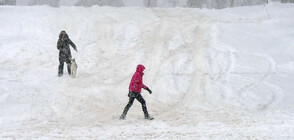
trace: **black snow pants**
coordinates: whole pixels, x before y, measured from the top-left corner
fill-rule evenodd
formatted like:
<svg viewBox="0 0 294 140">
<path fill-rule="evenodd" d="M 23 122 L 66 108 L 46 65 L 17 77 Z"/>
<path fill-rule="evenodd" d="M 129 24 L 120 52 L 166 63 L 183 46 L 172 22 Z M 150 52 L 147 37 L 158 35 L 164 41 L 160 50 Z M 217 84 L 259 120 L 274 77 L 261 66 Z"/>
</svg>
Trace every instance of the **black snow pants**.
<svg viewBox="0 0 294 140">
<path fill-rule="evenodd" d="M 71 60 L 71 55 L 69 54 L 70 55 L 59 54 L 59 63 L 58 72 L 58 76 L 64 75 L 63 74 L 64 63 L 68 64 L 67 65 L 68 74 L 70 75 L 71 73 L 71 68 L 70 70 L 71 65 L 70 58 Z"/>
<path fill-rule="evenodd" d="M 125 108 L 124 109 L 123 114 L 121 115 L 126 116 L 127 113 L 129 109 L 132 105 L 134 101 L 134 99 L 136 99 L 141 103 L 142 107 L 142 109 L 144 113 L 145 118 L 148 117 L 149 117 L 148 111 L 147 110 L 146 103 L 144 99 L 140 93 L 136 92 L 130 91 L 128 95 L 129 97 L 129 101 Z"/>
</svg>

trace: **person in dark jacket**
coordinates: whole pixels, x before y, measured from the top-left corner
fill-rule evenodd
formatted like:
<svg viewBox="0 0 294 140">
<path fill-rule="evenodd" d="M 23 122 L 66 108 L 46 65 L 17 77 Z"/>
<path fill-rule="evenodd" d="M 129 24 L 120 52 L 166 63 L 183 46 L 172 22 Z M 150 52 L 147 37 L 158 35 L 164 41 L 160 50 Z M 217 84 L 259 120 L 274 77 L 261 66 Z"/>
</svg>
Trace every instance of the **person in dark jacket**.
<svg viewBox="0 0 294 140">
<path fill-rule="evenodd" d="M 137 67 L 136 71 L 133 76 L 130 83 L 129 87 L 129 91 L 128 98 L 129 96 L 129 101 L 124 110 L 121 116 L 119 118 L 124 120 L 129 109 L 132 105 L 134 101 L 134 99 L 136 99 L 140 102 L 142 106 L 142 111 L 143 109 L 145 119 L 147 119 L 152 120 L 153 118 L 149 116 L 147 109 L 145 100 L 144 99 L 140 93 L 141 93 L 141 88 L 145 89 L 146 90 L 151 94 L 152 94 L 152 92 L 148 87 L 143 84 L 142 79 L 142 78 L 144 74 L 143 72 L 145 68 L 143 65 L 139 64 Z"/>
<path fill-rule="evenodd" d="M 67 64 L 67 68 L 69 76 L 71 72 L 70 67 L 70 59 L 72 58 L 70 48 L 69 46 L 70 44 L 77 53 L 77 49 L 74 43 L 70 40 L 68 35 L 65 31 L 61 31 L 59 35 L 59 38 L 57 44 L 57 48 L 59 51 L 59 64 L 60 62 L 58 69 L 58 75 L 59 77 L 63 75 L 63 71 L 64 63 L 65 61 Z"/>
</svg>

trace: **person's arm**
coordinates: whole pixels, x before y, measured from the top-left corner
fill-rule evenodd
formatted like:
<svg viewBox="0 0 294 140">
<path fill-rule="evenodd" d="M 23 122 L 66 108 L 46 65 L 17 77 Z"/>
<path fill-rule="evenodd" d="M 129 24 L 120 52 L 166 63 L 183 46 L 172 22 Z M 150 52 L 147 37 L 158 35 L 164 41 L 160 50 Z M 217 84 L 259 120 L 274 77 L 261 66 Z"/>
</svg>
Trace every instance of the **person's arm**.
<svg viewBox="0 0 294 140">
<path fill-rule="evenodd" d="M 77 53 L 77 49 L 75 44 L 69 39 L 69 43 L 73 48 Z"/>
<path fill-rule="evenodd" d="M 57 49 L 60 50 L 61 41 L 59 40 L 58 39 L 57 45 Z"/>
<path fill-rule="evenodd" d="M 141 88 L 145 88 L 143 89 L 149 88 L 146 86 L 141 82 Z"/>
<path fill-rule="evenodd" d="M 140 78 L 140 87 L 146 90 L 151 94 L 152 94 L 152 91 L 145 85 L 144 85 L 142 81 L 143 81 L 141 76 Z"/>
<path fill-rule="evenodd" d="M 142 81 L 142 76 L 140 74 L 136 73 L 136 82 L 139 87 L 139 88 L 143 88 L 145 89 L 148 87 L 144 85 Z"/>
<path fill-rule="evenodd" d="M 152 92 L 147 86 L 146 90 L 151 94 L 152 94 Z"/>
</svg>

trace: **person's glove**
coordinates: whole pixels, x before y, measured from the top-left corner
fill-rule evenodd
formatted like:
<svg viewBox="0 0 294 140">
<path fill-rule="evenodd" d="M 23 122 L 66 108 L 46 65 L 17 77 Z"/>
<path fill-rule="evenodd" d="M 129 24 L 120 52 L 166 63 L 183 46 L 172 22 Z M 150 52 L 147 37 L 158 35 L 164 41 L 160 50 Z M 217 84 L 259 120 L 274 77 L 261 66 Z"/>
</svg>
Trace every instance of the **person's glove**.
<svg viewBox="0 0 294 140">
<path fill-rule="evenodd" d="M 152 94 L 152 92 L 147 86 L 146 90 L 151 94 Z"/>
</svg>

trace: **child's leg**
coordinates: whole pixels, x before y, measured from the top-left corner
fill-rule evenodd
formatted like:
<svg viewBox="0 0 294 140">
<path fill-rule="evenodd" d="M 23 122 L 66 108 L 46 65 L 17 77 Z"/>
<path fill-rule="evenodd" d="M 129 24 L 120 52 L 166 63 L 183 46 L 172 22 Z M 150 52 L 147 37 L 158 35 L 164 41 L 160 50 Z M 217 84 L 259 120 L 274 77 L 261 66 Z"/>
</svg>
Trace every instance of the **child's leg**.
<svg viewBox="0 0 294 140">
<path fill-rule="evenodd" d="M 127 105 L 125 107 L 123 113 L 120 118 L 123 119 L 124 119 L 129 109 L 132 105 L 134 101 L 135 98 L 133 97 L 129 97 L 129 101 Z"/>
<path fill-rule="evenodd" d="M 145 118 L 148 118 L 149 116 L 147 109 L 146 102 L 142 96 L 141 94 L 137 94 L 139 95 L 135 98 L 141 103 L 142 107 L 142 109 L 144 113 Z"/>
</svg>

